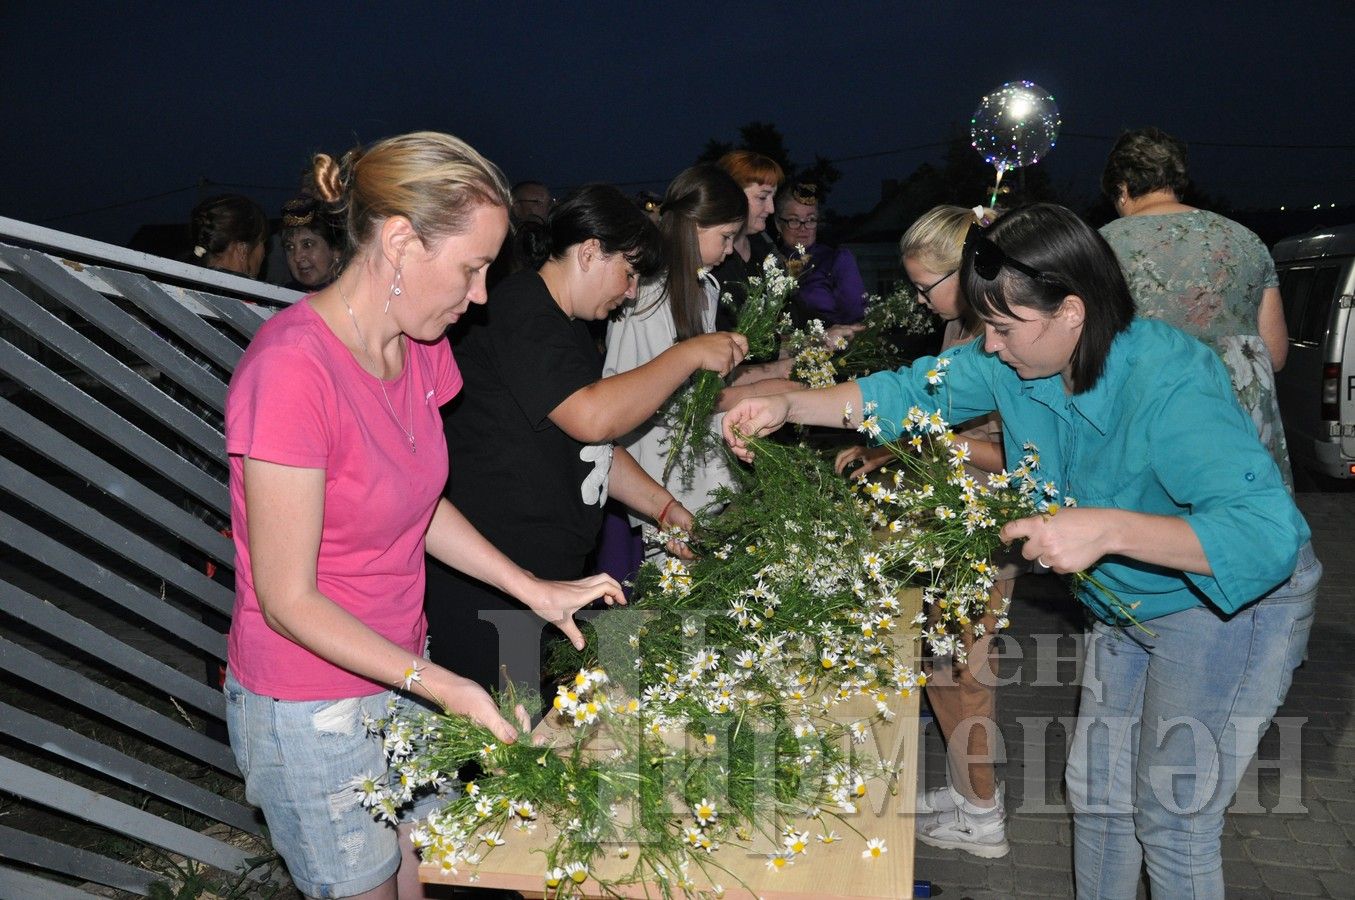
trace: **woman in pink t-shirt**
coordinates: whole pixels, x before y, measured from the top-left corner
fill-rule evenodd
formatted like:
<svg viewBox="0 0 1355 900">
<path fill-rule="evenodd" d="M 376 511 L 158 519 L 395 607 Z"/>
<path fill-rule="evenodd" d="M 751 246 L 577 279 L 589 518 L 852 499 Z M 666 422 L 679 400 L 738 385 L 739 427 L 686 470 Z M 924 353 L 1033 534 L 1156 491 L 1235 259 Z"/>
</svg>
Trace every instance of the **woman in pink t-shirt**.
<svg viewBox="0 0 1355 900">
<path fill-rule="evenodd" d="M 594 599 L 622 600 L 620 587 L 608 575 L 568 582 L 541 581 L 505 558 L 441 495 L 449 464 L 438 408 L 458 392 L 462 381 L 443 333 L 470 305 L 486 301 L 484 274 L 507 233 L 508 189 L 499 170 L 456 137 L 420 132 L 389 139 L 339 160 L 317 154 L 314 170 L 319 196 L 347 210 L 352 260 L 336 282 L 273 317 L 260 329 L 233 375 L 227 402 L 226 430 L 237 563 L 237 596 L 229 640 L 228 727 L 249 800 L 262 808 L 273 840 L 301 891 L 313 897 L 421 897 L 407 825 L 396 830 L 374 820 L 353 786 L 386 770 L 380 742 L 366 734 L 365 719 L 382 716 L 397 687 L 481 722 L 506 742 L 518 734 L 479 685 L 424 659 L 424 552 L 515 597 L 583 646 L 571 614 Z"/>
</svg>

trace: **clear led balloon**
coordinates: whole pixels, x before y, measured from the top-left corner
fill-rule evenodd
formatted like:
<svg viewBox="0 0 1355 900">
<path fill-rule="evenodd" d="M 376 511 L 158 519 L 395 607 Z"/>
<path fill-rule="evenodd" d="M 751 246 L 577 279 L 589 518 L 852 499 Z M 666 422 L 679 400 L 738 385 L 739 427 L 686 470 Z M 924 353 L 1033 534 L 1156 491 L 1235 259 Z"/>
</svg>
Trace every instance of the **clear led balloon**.
<svg viewBox="0 0 1355 900">
<path fill-rule="evenodd" d="M 971 145 L 998 171 L 992 203 L 996 201 L 996 189 L 1007 170 L 1036 163 L 1054 147 L 1061 124 L 1060 114 L 1052 94 L 1030 81 L 1015 81 L 1004 84 L 982 98 L 971 119 Z"/>
</svg>

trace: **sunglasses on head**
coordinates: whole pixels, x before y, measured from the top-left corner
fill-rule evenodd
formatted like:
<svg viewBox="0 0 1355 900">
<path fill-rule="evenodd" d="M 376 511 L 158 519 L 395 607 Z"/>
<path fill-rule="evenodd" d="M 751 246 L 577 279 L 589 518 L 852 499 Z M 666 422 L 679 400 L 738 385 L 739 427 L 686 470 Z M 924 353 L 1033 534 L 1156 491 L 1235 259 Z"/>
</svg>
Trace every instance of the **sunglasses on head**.
<svg viewBox="0 0 1355 900">
<path fill-rule="evenodd" d="M 1032 267 L 1010 256 L 984 234 L 984 230 L 978 224 L 971 224 L 966 237 L 963 252 L 965 257 L 971 260 L 974 272 L 984 279 L 990 281 L 995 280 L 1004 267 L 1013 269 L 1032 279 L 1052 283 L 1058 283 L 1058 279 L 1054 276 Z"/>
</svg>

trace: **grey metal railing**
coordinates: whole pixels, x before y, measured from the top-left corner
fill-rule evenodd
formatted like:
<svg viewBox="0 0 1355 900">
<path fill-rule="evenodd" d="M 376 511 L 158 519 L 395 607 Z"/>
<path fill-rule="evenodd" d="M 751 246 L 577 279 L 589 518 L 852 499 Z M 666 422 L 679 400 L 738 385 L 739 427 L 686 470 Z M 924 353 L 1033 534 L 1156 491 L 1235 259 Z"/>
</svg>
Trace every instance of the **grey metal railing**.
<svg viewBox="0 0 1355 900">
<path fill-rule="evenodd" d="M 0 651 L 0 882 L 0 896 L 90 897 L 80 885 L 97 884 L 144 896 L 165 872 L 155 859 L 174 858 L 250 877 L 262 823 L 245 801 L 238 771 L 224 739 L 224 701 L 215 678 L 225 659 L 225 630 L 232 604 L 233 548 L 226 534 L 230 511 L 222 427 L 227 383 L 246 343 L 272 312 L 298 298 L 291 291 L 0 218 Z"/>
</svg>

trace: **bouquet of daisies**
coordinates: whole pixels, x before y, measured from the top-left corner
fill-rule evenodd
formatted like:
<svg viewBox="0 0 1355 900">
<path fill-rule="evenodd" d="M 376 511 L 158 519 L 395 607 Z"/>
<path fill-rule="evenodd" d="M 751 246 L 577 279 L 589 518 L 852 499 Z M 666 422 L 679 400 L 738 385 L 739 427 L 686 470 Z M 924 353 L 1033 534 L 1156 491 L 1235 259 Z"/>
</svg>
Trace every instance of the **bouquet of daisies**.
<svg viewBox="0 0 1355 900">
<path fill-rule="evenodd" d="M 725 383 L 716 372 L 700 371 L 688 389 L 677 395 L 668 414 L 671 430 L 663 476 L 665 480 L 679 462 L 685 474 L 690 475 L 697 461 L 717 449 L 718 438 L 712 430 L 710 420 Z M 764 259 L 762 275 L 748 278 L 746 299 L 737 312 L 735 331 L 748 338 L 750 358 L 767 357 L 779 348 L 778 334 L 783 310 L 789 298 L 797 290 L 798 282 L 782 266 L 775 254 Z M 726 292 L 721 302 L 732 303 L 732 296 Z"/>
<path fill-rule="evenodd" d="M 850 341 L 842 339 L 830 344 L 822 321 L 812 320 L 805 328 L 791 332 L 787 341 L 795 358 L 791 377 L 812 387 L 824 387 L 873 372 L 895 368 L 906 362 L 904 349 L 898 342 L 898 337 L 927 335 L 937 331 L 940 320 L 918 301 L 912 286 L 905 281 L 884 295 L 868 295 L 862 330 Z"/>
</svg>

